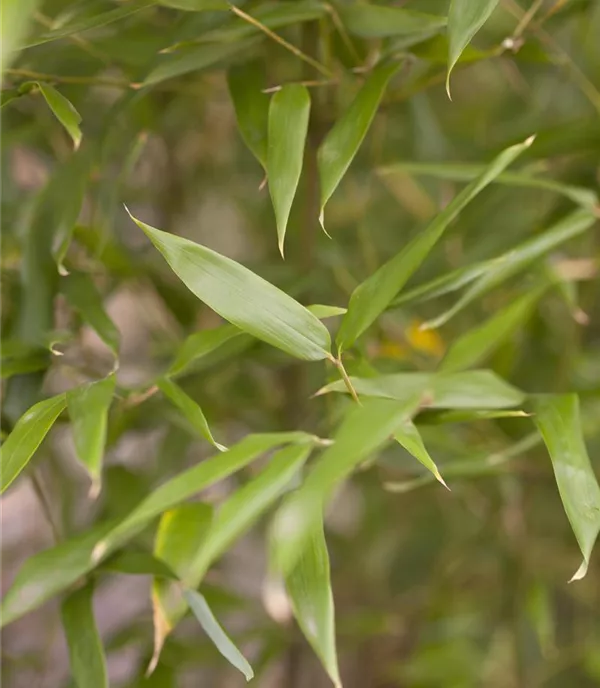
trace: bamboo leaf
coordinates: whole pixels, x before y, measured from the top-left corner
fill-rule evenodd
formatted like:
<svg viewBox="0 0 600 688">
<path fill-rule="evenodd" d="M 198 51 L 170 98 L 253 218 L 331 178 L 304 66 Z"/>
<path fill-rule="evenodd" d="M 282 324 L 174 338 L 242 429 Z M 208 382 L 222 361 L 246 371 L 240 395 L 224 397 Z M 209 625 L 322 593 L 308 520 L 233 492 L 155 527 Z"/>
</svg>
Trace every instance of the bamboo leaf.
<svg viewBox="0 0 600 688">
<path fill-rule="evenodd" d="M 324 228 L 324 208 L 346 172 L 361 145 L 374 118 L 388 82 L 398 69 L 399 64 L 382 64 L 373 70 L 348 109 L 338 120 L 319 147 L 318 154 L 318 168 L 320 177 L 321 193 L 320 222 Z"/>
<path fill-rule="evenodd" d="M 310 110 L 310 96 L 306 87 L 296 84 L 287 84 L 272 96 L 268 116 L 268 136 L 267 167 L 268 183 L 276 218 L 279 250 L 283 258 L 285 235 L 290 212 L 301 174 Z"/>
<path fill-rule="evenodd" d="M 420 232 L 409 244 L 355 289 L 350 300 L 347 313 L 344 317 L 336 341 L 340 352 L 353 344 L 356 340 L 388 306 L 412 274 L 416 271 L 433 247 L 440 239 L 449 225 L 469 203 L 533 142 L 533 136 L 524 142 L 508 148 L 499 154 L 487 167 L 484 172 L 457 195 L 437 216 L 424 231 Z"/>
<path fill-rule="evenodd" d="M 304 635 L 316 653 L 334 684 L 337 688 L 341 687 L 336 650 L 334 601 L 331 586 L 329 556 L 325 539 L 322 519 L 320 519 L 309 535 L 306 547 L 302 551 L 297 563 L 285 579 L 286 588 L 291 602 L 294 615 Z"/>
<path fill-rule="evenodd" d="M 98 567 L 97 571 L 130 575 L 150 575 L 171 580 L 177 580 L 177 576 L 167 564 L 146 551 L 142 550 L 126 549 L 116 553 L 105 561 Z"/>
<path fill-rule="evenodd" d="M 349 33 L 359 37 L 369 39 L 435 33 L 447 25 L 446 17 L 432 15 L 397 7 L 388 7 L 383 5 L 356 3 L 343 7 L 340 13 L 344 23 Z"/>
<path fill-rule="evenodd" d="M 228 71 L 228 83 L 230 95 L 234 106 L 239 131 L 245 143 L 265 170 L 267 167 L 267 139 L 269 112 L 269 97 L 261 91 L 266 87 L 264 71 L 260 63 L 254 61 L 235 66 Z"/>
<path fill-rule="evenodd" d="M 231 325 L 224 325 L 219 327 L 194 333 L 185 339 L 178 351 L 175 359 L 168 370 L 168 376 L 174 376 L 179 375 L 187 369 L 192 363 L 198 359 L 208 355 L 230 340 L 237 337 L 243 336 L 243 334 L 238 328 Z"/>
<path fill-rule="evenodd" d="M 448 19 L 448 37 L 449 41 L 447 77 L 446 82 L 446 89 L 450 97 L 450 76 L 453 68 L 459 59 L 461 54 L 492 13 L 498 3 L 498 0 L 478 0 L 474 2 L 470 0 L 451 0 Z"/>
<path fill-rule="evenodd" d="M 229 7 L 229 3 L 224 0 L 158 0 L 158 4 L 168 7 L 192 12 L 215 11 L 221 10 L 226 11 Z"/>
<path fill-rule="evenodd" d="M 35 452 L 66 405 L 66 397 L 64 393 L 36 403 L 19 419 L 11 433 L 3 444 L 0 452 L 1 484 L 0 493 L 4 492 L 26 466 Z"/>
<path fill-rule="evenodd" d="M 56 88 L 45 82 L 36 82 L 36 83 L 48 106 L 55 116 L 65 129 L 71 138 L 73 142 L 75 150 L 79 148 L 82 138 L 82 134 L 79 125 L 81 121 L 81 117 L 70 101 L 59 92 Z"/>
<path fill-rule="evenodd" d="M 583 558 L 582 564 L 570 580 L 579 580 L 586 575 L 592 550 L 600 529 L 600 489 L 588 455 L 582 433 L 579 404 L 579 398 L 575 393 L 562 395 L 541 395 L 534 398 L 535 422 L 550 455 L 558 488 L 565 511 L 579 545 Z"/>
<path fill-rule="evenodd" d="M 156 384 L 163 393 L 183 414 L 198 434 L 209 442 L 220 451 L 226 451 L 226 447 L 216 442 L 212 434 L 207 421 L 201 408 L 198 404 L 181 389 L 178 385 L 168 378 L 161 378 Z"/>
<path fill-rule="evenodd" d="M 70 594 L 63 603 L 61 610 L 62 621 L 69 651 L 71 671 L 72 676 L 78 688 L 108 688 L 108 676 L 103 646 L 96 624 L 92 605 L 94 588 L 91 582 Z"/>
<path fill-rule="evenodd" d="M 200 624 L 221 654 L 250 681 L 255 676 L 252 668 L 224 631 L 214 616 L 205 599 L 201 594 L 193 590 L 185 590 L 184 594 L 191 609 Z"/>
<path fill-rule="evenodd" d="M 67 392 L 67 403 L 77 456 L 86 468 L 91 478 L 90 496 L 94 498 L 98 495 L 101 485 L 102 462 L 106 441 L 108 412 L 114 393 L 116 380 L 114 373 L 102 380 L 81 386 Z"/>
<path fill-rule="evenodd" d="M 348 310 L 342 307 L 318 304 L 313 304 L 315 305 L 307 306 L 307 310 L 308 310 L 314 315 L 321 320 L 342 315 Z"/>
<path fill-rule="evenodd" d="M 2 72 L 9 68 L 15 56 L 21 41 L 28 31 L 30 20 L 37 7 L 39 0 L 3 0 L 0 9 L 0 29 L 1 33 L 0 52 L 0 63 Z"/>
<path fill-rule="evenodd" d="M 331 357 L 329 333 L 322 323 L 305 308 L 291 297 L 243 266 L 205 247 L 180 237 L 166 233 L 131 217 L 147 235 L 185 285 L 201 300 L 227 320 L 248 333 L 296 357 L 307 360 L 320 360 Z"/>
<path fill-rule="evenodd" d="M 425 446 L 418 430 L 411 420 L 407 420 L 404 424 L 399 427 L 394 434 L 394 439 L 407 451 L 411 454 L 426 468 L 427 468 L 438 481 L 447 488 L 447 486 L 439 471 L 437 466 L 429 454 Z"/>
</svg>

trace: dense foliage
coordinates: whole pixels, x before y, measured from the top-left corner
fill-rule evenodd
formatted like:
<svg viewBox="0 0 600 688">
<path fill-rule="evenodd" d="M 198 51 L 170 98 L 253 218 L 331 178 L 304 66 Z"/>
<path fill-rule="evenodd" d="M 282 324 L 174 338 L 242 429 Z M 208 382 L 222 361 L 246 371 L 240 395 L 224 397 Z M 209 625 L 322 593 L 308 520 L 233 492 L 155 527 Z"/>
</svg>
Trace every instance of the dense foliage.
<svg viewBox="0 0 600 688">
<path fill-rule="evenodd" d="M 600 526 L 600 491 L 593 462 L 600 450 L 600 293 L 599 288 L 600 4 L 591 0 L 408 0 L 404 2 L 289 0 L 5 0 L 2 4 L 2 485 L 7 523 L 32 490 L 54 540 L 24 557 L 5 548 L 5 561 L 21 564 L 3 598 L 5 685 L 147 686 L 237 685 L 253 678 L 260 686 L 457 687 L 594 686 L 600 679 L 599 566 L 591 554 Z M 136 575 L 148 605 L 110 633 L 96 626 L 101 604 L 123 605 L 118 581 Z M 40 625 L 60 623 L 69 653 L 71 678 L 25 642 L 32 619 Z M 116 675 L 116 656 L 131 649 L 124 674 Z"/>
</svg>

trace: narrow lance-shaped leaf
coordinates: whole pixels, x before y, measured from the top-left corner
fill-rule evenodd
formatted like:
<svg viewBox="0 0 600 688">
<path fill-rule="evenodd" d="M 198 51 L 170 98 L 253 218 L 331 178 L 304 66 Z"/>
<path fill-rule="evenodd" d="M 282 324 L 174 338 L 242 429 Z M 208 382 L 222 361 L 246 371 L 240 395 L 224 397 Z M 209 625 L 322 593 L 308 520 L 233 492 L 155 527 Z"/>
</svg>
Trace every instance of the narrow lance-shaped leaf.
<svg viewBox="0 0 600 688">
<path fill-rule="evenodd" d="M 178 385 L 168 378 L 161 378 L 157 383 L 158 387 L 163 393 L 183 414 L 190 423 L 196 432 L 198 433 L 220 451 L 226 451 L 227 448 L 215 441 L 201 407 L 178 386 Z"/>
<path fill-rule="evenodd" d="M 264 71 L 260 63 L 254 61 L 232 67 L 228 73 L 228 83 L 230 95 L 233 102 L 239 131 L 245 143 L 265 170 L 267 167 L 267 138 L 269 111 L 269 97 L 261 91 L 266 87 Z"/>
<path fill-rule="evenodd" d="M 550 455 L 558 488 L 564 508 L 583 556 L 583 562 L 570 580 L 578 580 L 584 577 L 587 571 L 592 550 L 600 529 L 600 489 L 587 452 L 582 432 L 578 396 L 574 394 L 563 395 L 541 395 L 534 400 L 535 421 Z"/>
<path fill-rule="evenodd" d="M 104 649 L 95 621 L 92 604 L 94 588 L 91 582 L 70 594 L 63 603 L 61 610 L 62 621 L 69 650 L 71 673 L 77 688 L 108 688 L 108 677 Z"/>
<path fill-rule="evenodd" d="M 436 329 L 447 322 L 470 303 L 519 272 L 561 244 L 584 232 L 596 222 L 596 216 L 588 209 L 579 209 L 568 215 L 558 222 L 544 233 L 525 242 L 492 261 L 487 261 L 487 269 L 479 276 L 454 305 L 439 316 L 425 323 L 421 327 L 425 329 L 431 328 Z"/>
<path fill-rule="evenodd" d="M 18 421 L 0 450 L 0 482 L 1 486 L 0 493 L 4 492 L 26 466 L 36 450 L 66 405 L 66 396 L 64 393 L 39 402 L 30 408 Z"/>
<path fill-rule="evenodd" d="M 276 217 L 278 244 L 281 255 L 284 256 L 284 242 L 288 219 L 301 174 L 310 110 L 310 95 L 305 86 L 297 84 L 287 84 L 272 96 L 268 116 L 268 137 L 267 166 L 268 184 Z"/>
<path fill-rule="evenodd" d="M 114 374 L 99 381 L 77 387 L 67 393 L 67 403 L 77 455 L 88 471 L 92 481 L 90 492 L 90 497 L 96 497 L 101 487 L 101 478 L 102 462 L 106 441 L 108 412 L 114 393 L 116 380 Z"/>
<path fill-rule="evenodd" d="M 204 597 L 199 593 L 194 590 L 185 590 L 184 595 L 194 615 L 200 624 L 221 654 L 250 681 L 255 676 L 252 668 L 247 661 L 224 631 L 213 614 Z"/>
<path fill-rule="evenodd" d="M 0 28 L 1 32 L 0 49 L 0 64 L 3 72 L 10 67 L 19 46 L 29 27 L 29 23 L 39 3 L 39 0 L 3 0 L 0 6 Z"/>
<path fill-rule="evenodd" d="M 175 359 L 168 370 L 168 376 L 175 376 L 186 370 L 194 361 L 211 353 L 230 340 L 244 334 L 237 328 L 228 324 L 212 329 L 196 332 L 186 338 L 177 352 Z"/>
<path fill-rule="evenodd" d="M 414 414 L 418 408 L 422 398 L 423 389 L 418 389 L 404 398 L 403 403 L 381 399 L 368 400 L 364 406 L 353 407 L 335 434 L 334 444 L 326 449 L 305 480 L 301 488 L 287 498 L 276 514 L 272 530 L 272 551 L 275 568 L 287 575 L 294 567 L 306 546 L 311 533 L 321 515 L 325 504 L 335 487 L 351 473 L 355 467 L 388 440 L 399 426 Z"/>
<path fill-rule="evenodd" d="M 450 75 L 461 54 L 473 37 L 490 16 L 498 3 L 498 0 L 451 0 L 448 19 L 448 41 L 449 45 L 446 89 L 450 97 Z"/>
<path fill-rule="evenodd" d="M 350 34 L 363 38 L 380 38 L 397 36 L 426 35 L 442 29 L 447 23 L 446 17 L 432 15 L 408 9 L 374 4 L 353 3 L 342 8 L 340 12 L 345 26 Z"/>
<path fill-rule="evenodd" d="M 403 249 L 354 290 L 350 300 L 347 313 L 344 317 L 336 341 L 340 352 L 353 344 L 356 340 L 375 320 L 384 311 L 442 236 L 449 225 L 469 203 L 533 142 L 533 136 L 524 142 L 508 148 L 501 153 L 492 161 L 481 175 L 458 194 L 437 216 L 426 229 L 421 232 Z"/>
<path fill-rule="evenodd" d="M 81 142 L 82 134 L 79 125 L 81 121 L 81 117 L 70 101 L 51 85 L 45 82 L 36 82 L 39 89 L 49 107 L 55 116 L 65 129 L 71 138 L 73 142 L 75 150 L 79 148 Z"/>
<path fill-rule="evenodd" d="M 227 320 L 248 333 L 296 357 L 307 360 L 320 360 L 331 357 L 329 332 L 322 323 L 303 306 L 285 293 L 238 263 L 192 241 L 161 231 L 131 217 L 147 235 L 185 285 L 201 300 Z"/>
<path fill-rule="evenodd" d="M 343 177 L 361 145 L 374 118 L 388 82 L 398 69 L 400 64 L 380 64 L 371 73 L 348 109 L 336 123 L 320 146 L 318 152 L 318 167 L 321 187 L 320 218 L 321 224 L 324 228 L 324 207 Z"/>
<path fill-rule="evenodd" d="M 412 421 L 408 420 L 398 428 L 394 434 L 394 438 L 402 447 L 416 458 L 442 485 L 447 486 L 439 471 L 437 466 L 429 454 L 425 446 L 418 430 Z"/>
<path fill-rule="evenodd" d="M 333 596 L 331 586 L 329 556 L 321 517 L 310 532 L 307 543 L 294 567 L 285 579 L 286 588 L 290 599 L 294 615 L 304 635 L 321 661 L 336 688 L 341 688 L 341 683 L 338 666 L 335 638 L 335 620 Z"/>
<path fill-rule="evenodd" d="M 452 372 L 475 366 L 483 361 L 495 351 L 520 328 L 529 318 L 536 304 L 548 286 L 543 284 L 511 303 L 478 326 L 456 339 L 452 344 L 441 364 L 440 370 L 446 372 Z"/>
</svg>

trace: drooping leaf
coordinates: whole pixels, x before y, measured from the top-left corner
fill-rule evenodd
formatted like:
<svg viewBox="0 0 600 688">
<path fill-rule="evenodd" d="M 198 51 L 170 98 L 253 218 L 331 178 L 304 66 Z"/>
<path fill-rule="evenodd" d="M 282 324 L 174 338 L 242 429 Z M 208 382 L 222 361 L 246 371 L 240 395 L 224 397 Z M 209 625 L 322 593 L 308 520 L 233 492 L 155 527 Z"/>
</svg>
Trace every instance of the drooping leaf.
<svg viewBox="0 0 600 688">
<path fill-rule="evenodd" d="M 276 514 L 272 530 L 272 550 L 275 567 L 286 575 L 293 569 L 307 544 L 311 533 L 321 517 L 326 502 L 337 485 L 347 477 L 355 467 L 391 438 L 396 429 L 416 412 L 425 391 L 424 387 L 405 395 L 402 402 L 379 399 L 368 400 L 363 406 L 352 407 L 335 434 L 333 445 L 327 448 L 304 481 L 301 488 L 287 498 Z"/>
<path fill-rule="evenodd" d="M 238 128 L 245 143 L 265 170 L 267 166 L 267 140 L 269 109 L 269 96 L 261 92 L 266 86 L 264 72 L 259 62 L 253 61 L 232 67 L 228 73 L 228 81 L 229 91 L 235 110 Z"/>
<path fill-rule="evenodd" d="M 175 376 L 183 372 L 196 360 L 211 353 L 227 342 L 236 337 L 244 336 L 242 332 L 238 328 L 231 325 L 224 325 L 219 327 L 194 333 L 185 339 L 168 371 L 168 376 Z"/>
<path fill-rule="evenodd" d="M 470 303 L 530 265 L 543 256 L 558 246 L 582 233 L 592 226 L 596 220 L 594 215 L 590 210 L 580 209 L 566 216 L 541 235 L 532 238 L 492 261 L 488 261 L 486 269 L 474 282 L 453 306 L 439 316 L 423 324 L 422 327 L 436 329 L 447 322 Z"/>
<path fill-rule="evenodd" d="M 305 308 L 291 297 L 238 263 L 192 241 L 159 230 L 131 217 L 147 235 L 185 285 L 200 299 L 224 318 L 241 329 L 258 338 L 299 358 L 307 360 L 320 360 L 331 357 L 329 333 L 322 323 Z"/>
<path fill-rule="evenodd" d="M 449 41 L 447 77 L 446 82 L 446 90 L 450 96 L 450 77 L 452 70 L 464 49 L 490 16 L 498 3 L 498 0 L 478 0 L 474 2 L 470 0 L 451 0 L 448 19 L 448 37 Z"/>
<path fill-rule="evenodd" d="M 73 142 L 75 150 L 79 148 L 81 142 L 82 136 L 81 130 L 79 126 L 82 118 L 70 101 L 55 88 L 46 82 L 37 81 L 36 83 L 48 106 L 52 112 L 65 129 L 71 138 Z"/>
<path fill-rule="evenodd" d="M 214 616 L 205 599 L 202 595 L 194 590 L 185 590 L 184 594 L 188 604 L 200 624 L 221 654 L 250 681 L 255 676 L 252 668 L 247 661 L 227 635 Z"/>
<path fill-rule="evenodd" d="M 268 116 L 268 136 L 267 165 L 268 185 L 274 208 L 276 219 L 279 250 L 283 257 L 285 235 L 290 212 L 301 174 L 310 110 L 310 96 L 306 87 L 298 84 L 287 84 L 272 96 Z"/>
<path fill-rule="evenodd" d="M 349 33 L 359 37 L 368 39 L 410 35 L 417 34 L 425 34 L 438 31 L 447 25 L 446 17 L 432 15 L 408 9 L 383 5 L 360 3 L 355 3 L 344 7 L 340 13 L 344 23 Z"/>
<path fill-rule="evenodd" d="M 31 18 L 39 3 L 39 0 L 3 0 L 0 7 L 0 28 L 1 32 L 0 53 L 0 63 L 3 72 L 9 68 L 24 37 L 28 30 Z"/>
<path fill-rule="evenodd" d="M 402 250 L 356 288 L 353 293 L 336 339 L 340 352 L 353 344 L 356 340 L 388 306 L 412 274 L 416 271 L 433 247 L 440 239 L 449 225 L 469 203 L 509 165 L 519 155 L 531 145 L 533 138 L 529 138 L 523 143 L 507 148 L 492 161 L 481 175 L 464 189 L 437 215 L 435 219 Z"/>
<path fill-rule="evenodd" d="M 106 312 L 101 297 L 88 273 L 74 272 L 62 278 L 61 289 L 72 306 L 80 313 L 82 317 L 96 332 L 103 341 L 109 347 L 116 357 L 118 354 L 120 335 L 118 330 Z"/>
<path fill-rule="evenodd" d="M 586 575 L 593 547 L 600 530 L 600 488 L 589 458 L 582 432 L 579 403 L 579 398 L 575 393 L 562 395 L 541 395 L 534 398 L 535 423 L 542 436 L 550 455 L 558 488 L 565 511 L 583 555 L 583 562 L 570 580 L 579 580 Z"/>
<path fill-rule="evenodd" d="M 458 338 L 454 340 L 440 366 L 440 370 L 446 372 L 453 372 L 478 365 L 494 352 L 526 322 L 548 285 L 543 284 L 516 300 L 482 323 Z"/>
<path fill-rule="evenodd" d="M 4 492 L 26 466 L 36 450 L 66 405 L 66 395 L 63 393 L 37 403 L 28 410 L 18 421 L 0 450 L 0 482 L 1 486 L 0 493 Z"/>
<path fill-rule="evenodd" d="M 336 688 L 341 687 L 337 658 L 335 635 L 335 621 L 333 596 L 331 587 L 329 557 L 321 518 L 314 526 L 307 540 L 307 544 L 294 567 L 286 577 L 285 583 L 295 617 L 304 635 L 318 656 Z"/>
<path fill-rule="evenodd" d="M 496 409 L 517 406 L 523 402 L 525 397 L 521 391 L 503 381 L 492 372 L 487 370 L 474 370 L 465 372 L 436 374 L 426 373 L 400 373 L 369 378 L 350 377 L 350 381 L 358 394 L 362 396 L 404 400 L 415 391 L 423 391 L 425 395 L 424 406 L 435 409 Z M 322 388 L 318 393 L 338 392 L 347 393 L 348 391 L 343 381 L 335 381 Z"/>
<path fill-rule="evenodd" d="M 88 471 L 92 481 L 89 495 L 95 498 L 100 490 L 102 463 L 106 441 L 108 412 L 114 393 L 116 380 L 114 373 L 101 380 L 74 388 L 67 393 L 67 404 L 76 449 L 78 457 Z"/>
<path fill-rule="evenodd" d="M 416 458 L 442 485 L 447 486 L 439 471 L 437 466 L 429 454 L 425 446 L 418 430 L 411 420 L 408 420 L 398 428 L 394 434 L 394 438 L 402 447 Z"/>
<path fill-rule="evenodd" d="M 374 118 L 388 82 L 398 69 L 400 64 L 381 64 L 373 70 L 347 110 L 339 119 L 327 135 L 318 150 L 318 165 L 321 192 L 320 209 L 320 221 L 324 227 L 324 208 L 346 172 L 361 145 Z"/>
<path fill-rule="evenodd" d="M 78 688 L 108 688 L 108 676 L 104 651 L 101 638 L 96 625 L 92 604 L 94 587 L 91 582 L 71 593 L 65 600 L 61 609 L 62 622 L 69 651 L 71 674 Z"/>
<path fill-rule="evenodd" d="M 157 385 L 163 393 L 183 414 L 197 433 L 208 441 L 216 448 L 220 451 L 226 451 L 227 448 L 215 441 L 201 407 L 175 383 L 168 378 L 165 377 L 158 380 Z"/>
</svg>

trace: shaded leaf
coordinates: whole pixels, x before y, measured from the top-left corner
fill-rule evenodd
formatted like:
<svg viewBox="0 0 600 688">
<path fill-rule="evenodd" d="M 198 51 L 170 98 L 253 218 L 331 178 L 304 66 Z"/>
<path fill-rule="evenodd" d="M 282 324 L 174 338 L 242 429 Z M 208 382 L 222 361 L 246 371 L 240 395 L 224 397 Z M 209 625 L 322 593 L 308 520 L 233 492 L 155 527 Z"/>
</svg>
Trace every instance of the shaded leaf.
<svg viewBox="0 0 600 688">
<path fill-rule="evenodd" d="M 371 4 L 355 3 L 344 7 L 340 13 L 344 23 L 349 33 L 362 38 L 379 38 L 417 34 L 425 34 L 439 30 L 446 26 L 447 21 L 445 17 L 432 15 L 402 8 Z"/>
<path fill-rule="evenodd" d="M 272 96 L 268 116 L 268 138 L 267 165 L 268 185 L 274 208 L 276 218 L 279 250 L 283 257 L 284 251 L 284 242 L 288 219 L 301 174 L 310 110 L 310 96 L 306 87 L 298 84 L 287 84 Z"/>
<path fill-rule="evenodd" d="M 0 349 L 0 379 L 7 379 L 15 375 L 47 369 L 50 364 L 50 354 L 47 348 L 40 346 L 31 345 L 19 340 L 3 340 Z"/>
<path fill-rule="evenodd" d="M 578 396 L 574 394 L 541 395 L 534 398 L 535 423 L 542 436 L 550 455 L 558 488 L 564 508 L 583 556 L 583 562 L 571 580 L 579 580 L 586 575 L 592 550 L 600 529 L 600 488 L 589 458 L 583 437 Z"/>
<path fill-rule="evenodd" d="M 89 496 L 96 497 L 100 489 L 101 483 L 102 462 L 106 441 L 108 412 L 114 393 L 116 380 L 114 374 L 99 381 L 77 387 L 67 392 L 67 404 L 77 455 L 88 471 L 92 481 Z"/>
<path fill-rule="evenodd" d="M 322 518 L 315 525 L 307 539 L 307 543 L 294 567 L 285 579 L 286 588 L 290 599 L 294 615 L 304 635 L 318 656 L 331 679 L 336 687 L 341 687 L 336 650 L 334 604 L 330 578 L 329 556 L 325 539 Z"/>
<path fill-rule="evenodd" d="M 169 566 L 163 561 L 157 558 L 148 552 L 141 550 L 126 549 L 118 552 L 114 555 L 110 557 L 98 567 L 98 572 L 106 572 L 130 575 L 149 575 L 173 580 L 177 580 L 177 576 Z"/>
<path fill-rule="evenodd" d="M 185 590 L 184 595 L 194 615 L 200 624 L 221 654 L 250 681 L 254 676 L 252 668 L 224 631 L 212 613 L 204 597 L 199 593 L 193 590 Z"/>
<path fill-rule="evenodd" d="M 425 446 L 418 430 L 412 421 L 408 420 L 398 428 L 394 434 L 394 438 L 402 447 L 416 458 L 442 485 L 447 486 L 439 471 L 437 466 L 429 454 Z"/>
<path fill-rule="evenodd" d="M 340 352 L 352 345 L 355 341 L 375 320 L 384 311 L 412 274 L 416 271 L 433 247 L 440 239 L 449 225 L 470 202 L 519 155 L 531 145 L 533 138 L 529 138 L 523 143 L 507 148 L 489 164 L 482 175 L 472 182 L 455 197 L 436 217 L 426 228 L 410 241 L 408 245 L 356 288 L 353 293 L 336 339 Z"/>
<path fill-rule="evenodd" d="M 237 327 L 230 325 L 224 325 L 219 327 L 194 333 L 185 339 L 180 347 L 174 360 L 168 370 L 168 376 L 174 376 L 183 372 L 196 360 L 211 353 L 233 338 L 243 336 L 243 334 Z"/>
<path fill-rule="evenodd" d="M 349 107 L 329 132 L 319 147 L 317 156 L 321 190 L 320 211 L 320 221 L 324 227 L 324 209 L 327 202 L 339 184 L 356 154 L 374 118 L 388 82 L 398 69 L 400 64 L 381 64 L 373 70 Z"/>
<path fill-rule="evenodd" d="M 1 33 L 0 50 L 0 64 L 3 72 L 9 68 L 16 55 L 17 50 L 28 30 L 31 18 L 39 3 L 39 0 L 3 0 L 0 6 L 0 29 Z"/>
<path fill-rule="evenodd" d="M 61 394 L 39 402 L 30 408 L 18 421 L 10 434 L 3 444 L 0 452 L 1 482 L 0 492 L 3 493 L 25 467 L 66 405 L 66 394 Z"/>
<path fill-rule="evenodd" d="M 186 11 L 206 11 L 227 10 L 229 7 L 229 3 L 224 0 L 158 0 L 158 4 L 175 9 L 180 9 Z"/>
<path fill-rule="evenodd" d="M 167 378 L 162 378 L 155 383 L 163 393 L 182 413 L 199 435 L 204 438 L 220 451 L 226 451 L 226 447 L 216 442 L 213 437 L 201 407 L 176 384 L 171 380 Z"/>
<path fill-rule="evenodd" d="M 104 651 L 95 620 L 92 605 L 94 588 L 92 582 L 70 594 L 65 600 L 61 608 L 61 617 L 69 651 L 71 674 L 78 688 L 108 688 L 108 676 Z"/>
<path fill-rule="evenodd" d="M 79 148 L 81 142 L 82 134 L 79 125 L 81 121 L 81 117 L 71 102 L 52 86 L 45 82 L 36 82 L 38 87 L 50 109 L 58 120 L 63 126 L 71 138 L 73 142 L 75 150 Z"/>
<path fill-rule="evenodd" d="M 305 308 L 291 297 L 243 266 L 205 247 L 180 237 L 166 233 L 131 217 L 147 235 L 185 285 L 199 298 L 228 321 L 252 335 L 299 358 L 307 360 L 320 360 L 331 357 L 329 333 L 322 323 Z"/>
<path fill-rule="evenodd" d="M 459 59 L 461 54 L 473 37 L 479 30 L 490 16 L 498 3 L 498 0 L 478 0 L 474 2 L 470 0 L 451 0 L 448 18 L 448 36 L 449 44 L 446 89 L 450 96 L 450 76 L 453 68 Z"/>
</svg>

